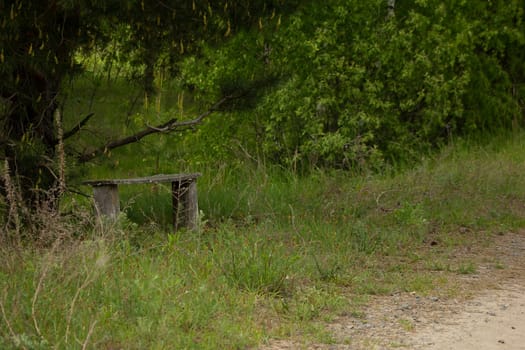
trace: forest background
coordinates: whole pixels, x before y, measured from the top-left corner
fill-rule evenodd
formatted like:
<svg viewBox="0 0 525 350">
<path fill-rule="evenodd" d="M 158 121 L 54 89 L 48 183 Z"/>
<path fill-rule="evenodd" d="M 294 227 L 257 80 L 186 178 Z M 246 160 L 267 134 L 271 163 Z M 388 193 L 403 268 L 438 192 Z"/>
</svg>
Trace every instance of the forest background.
<svg viewBox="0 0 525 350">
<path fill-rule="evenodd" d="M 429 290 L 435 281 L 432 276 L 415 272 L 412 263 L 428 258 L 414 253 L 412 248 L 432 242 L 451 248 L 471 241 L 455 231 L 492 233 L 519 228 L 523 222 L 522 132 L 524 111 L 525 6 L 522 0 L 502 1 L 419 0 L 327 1 L 6 1 L 0 1 L 0 128 L 0 155 L 3 159 L 2 198 L 4 252 L 1 343 L 15 348 L 125 347 L 211 348 L 252 346 L 273 337 L 303 337 L 330 342 L 318 321 L 359 302 L 346 296 L 385 293 L 400 288 Z M 132 187 L 121 190 L 125 211 L 116 223 L 95 221 L 90 214 L 91 198 L 80 182 L 89 178 L 116 178 L 199 171 L 204 175 L 199 181 L 200 233 L 167 233 L 170 225 L 169 188 Z M 475 272 L 471 261 L 448 267 L 440 255 L 429 258 L 428 271 Z M 387 255 L 404 260 L 386 276 L 376 264 Z"/>
</svg>

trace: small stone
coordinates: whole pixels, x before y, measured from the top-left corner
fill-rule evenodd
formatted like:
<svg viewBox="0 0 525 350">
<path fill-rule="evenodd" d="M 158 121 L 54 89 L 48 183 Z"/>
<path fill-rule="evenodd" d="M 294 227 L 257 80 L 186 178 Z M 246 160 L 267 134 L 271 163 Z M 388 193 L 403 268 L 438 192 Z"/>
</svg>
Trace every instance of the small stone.
<svg viewBox="0 0 525 350">
<path fill-rule="evenodd" d="M 437 297 L 431 297 L 430 300 L 434 302 L 440 301 L 439 300 L 439 298 Z"/>
<path fill-rule="evenodd" d="M 405 303 L 401 305 L 400 309 L 403 310 L 409 310 L 411 308 L 409 304 L 407 303 Z"/>
</svg>

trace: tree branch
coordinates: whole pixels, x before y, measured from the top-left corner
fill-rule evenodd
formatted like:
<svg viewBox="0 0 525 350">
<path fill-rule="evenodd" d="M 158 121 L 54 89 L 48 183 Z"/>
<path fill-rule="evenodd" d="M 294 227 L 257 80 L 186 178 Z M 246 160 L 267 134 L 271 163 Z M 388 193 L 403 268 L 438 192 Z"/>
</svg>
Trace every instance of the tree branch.
<svg viewBox="0 0 525 350">
<path fill-rule="evenodd" d="M 91 160 L 111 150 L 128 144 L 137 142 L 149 135 L 159 133 L 168 133 L 177 130 L 183 130 L 199 124 L 208 116 L 217 111 L 219 107 L 228 101 L 240 97 L 240 95 L 226 95 L 214 104 L 206 111 L 193 119 L 185 121 L 177 121 L 177 119 L 173 118 L 166 122 L 156 126 L 148 126 L 144 129 L 132 135 L 119 139 L 107 142 L 105 145 L 94 150 L 79 155 L 78 160 L 83 163 Z"/>
<path fill-rule="evenodd" d="M 90 113 L 85 117 L 74 127 L 70 130 L 64 133 L 63 138 L 64 141 L 74 135 L 81 130 L 81 129 L 89 120 L 94 114 L 95 113 Z"/>
</svg>

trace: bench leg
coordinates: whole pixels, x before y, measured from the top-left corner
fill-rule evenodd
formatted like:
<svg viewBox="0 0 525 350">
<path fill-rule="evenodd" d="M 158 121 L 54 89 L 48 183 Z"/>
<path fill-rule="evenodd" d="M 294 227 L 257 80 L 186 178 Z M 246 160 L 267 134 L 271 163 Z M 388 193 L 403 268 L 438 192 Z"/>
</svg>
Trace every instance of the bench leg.
<svg viewBox="0 0 525 350">
<path fill-rule="evenodd" d="M 185 223 L 186 227 L 190 230 L 198 230 L 198 210 L 197 189 L 197 185 L 196 181 L 193 181 L 188 184 L 187 190 L 184 194 L 183 197 L 185 212 Z"/>
<path fill-rule="evenodd" d="M 191 230 L 196 230 L 198 225 L 198 211 L 197 190 L 196 181 L 191 181 L 189 182 L 172 182 L 172 189 L 173 213 L 173 219 L 174 231 L 177 231 L 179 227 L 184 226 Z M 182 212 L 181 209 L 181 204 L 182 206 Z"/>
<path fill-rule="evenodd" d="M 95 204 L 95 208 L 98 216 L 100 217 L 104 215 L 110 217 L 111 219 L 115 219 L 119 216 L 120 208 L 118 190 L 118 185 L 104 185 L 102 186 L 97 186 L 93 187 Z"/>
<path fill-rule="evenodd" d="M 173 220 L 174 232 L 178 231 L 179 225 L 179 204 L 181 197 L 181 193 L 183 189 L 181 186 L 181 183 L 177 181 L 178 182 L 172 182 L 172 200 Z"/>
</svg>

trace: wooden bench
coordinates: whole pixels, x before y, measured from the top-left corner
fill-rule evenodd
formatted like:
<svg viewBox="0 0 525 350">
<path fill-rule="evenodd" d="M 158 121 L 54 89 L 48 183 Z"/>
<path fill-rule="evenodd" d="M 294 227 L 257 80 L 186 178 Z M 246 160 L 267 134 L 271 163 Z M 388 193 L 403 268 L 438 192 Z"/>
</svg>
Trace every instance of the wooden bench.
<svg viewBox="0 0 525 350">
<path fill-rule="evenodd" d="M 164 174 L 138 178 L 84 181 L 83 184 L 89 185 L 93 187 L 95 206 L 98 217 L 104 215 L 114 219 L 118 217 L 120 211 L 120 207 L 118 191 L 118 185 L 126 184 L 171 183 L 172 191 L 173 219 L 174 230 L 184 226 L 191 230 L 197 229 L 198 221 L 198 211 L 197 188 L 196 179 L 202 175 L 198 173 L 190 174 L 174 174 L 164 175 Z"/>
</svg>

